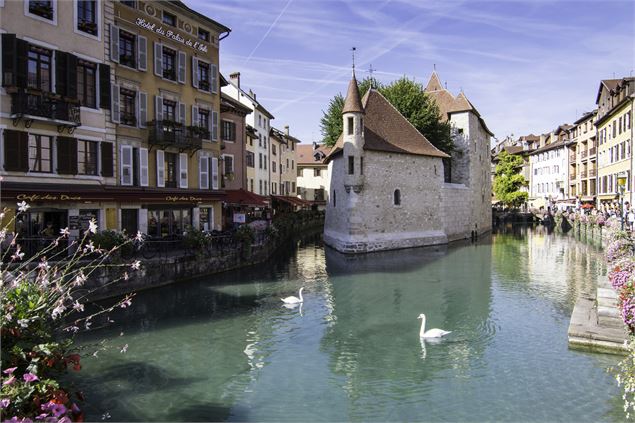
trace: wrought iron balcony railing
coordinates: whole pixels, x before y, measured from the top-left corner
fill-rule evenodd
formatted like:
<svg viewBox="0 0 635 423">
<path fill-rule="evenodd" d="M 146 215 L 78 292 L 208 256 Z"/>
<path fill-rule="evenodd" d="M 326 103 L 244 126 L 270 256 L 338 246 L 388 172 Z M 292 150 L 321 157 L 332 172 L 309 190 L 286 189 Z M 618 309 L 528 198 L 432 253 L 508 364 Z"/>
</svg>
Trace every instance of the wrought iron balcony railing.
<svg viewBox="0 0 635 423">
<path fill-rule="evenodd" d="M 157 145 L 163 147 L 175 147 L 184 150 L 196 150 L 202 148 L 202 142 L 205 137 L 209 137 L 209 131 L 205 128 L 194 126 L 186 126 L 177 122 L 164 120 L 160 121 L 154 121 L 148 122 L 149 134 L 148 142 L 153 145 Z"/>
<path fill-rule="evenodd" d="M 593 177 L 596 176 L 597 170 L 598 169 L 592 168 L 594 169 L 589 169 L 588 173 L 589 175 L 589 177 Z"/>
<path fill-rule="evenodd" d="M 54 120 L 56 124 L 63 124 L 75 127 L 81 125 L 80 103 L 76 100 L 65 98 L 56 94 L 32 89 L 14 88 L 7 89 L 11 97 L 11 113 L 13 118 L 35 119 L 39 118 L 45 120 L 47 119 Z"/>
</svg>

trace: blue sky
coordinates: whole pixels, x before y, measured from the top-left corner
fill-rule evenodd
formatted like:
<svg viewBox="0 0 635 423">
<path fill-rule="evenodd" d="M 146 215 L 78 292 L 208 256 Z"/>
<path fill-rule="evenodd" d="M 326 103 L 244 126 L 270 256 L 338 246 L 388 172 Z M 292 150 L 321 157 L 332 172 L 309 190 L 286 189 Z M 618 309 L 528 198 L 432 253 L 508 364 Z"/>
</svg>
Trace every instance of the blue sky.
<svg viewBox="0 0 635 423">
<path fill-rule="evenodd" d="M 593 109 L 600 79 L 635 75 L 635 0 L 532 0 L 528 1 L 388 0 L 244 0 L 236 1 L 184 0 L 187 5 L 231 28 L 231 34 L 221 42 L 220 68 L 225 76 L 234 71 L 241 71 L 241 87 L 255 91 L 258 99 L 276 118 L 272 124 L 279 128 L 290 125 L 291 133 L 306 143 L 321 140 L 319 121 L 331 97 L 346 90 L 351 68 L 351 47 L 356 46 L 357 79 L 365 77 L 371 64 L 376 78 L 387 83 L 404 75 L 425 85 L 435 64 L 440 78 L 455 95 L 462 89 L 481 114 L 497 138 L 547 132 L 562 123 L 572 123 L 585 111 Z"/>
</svg>

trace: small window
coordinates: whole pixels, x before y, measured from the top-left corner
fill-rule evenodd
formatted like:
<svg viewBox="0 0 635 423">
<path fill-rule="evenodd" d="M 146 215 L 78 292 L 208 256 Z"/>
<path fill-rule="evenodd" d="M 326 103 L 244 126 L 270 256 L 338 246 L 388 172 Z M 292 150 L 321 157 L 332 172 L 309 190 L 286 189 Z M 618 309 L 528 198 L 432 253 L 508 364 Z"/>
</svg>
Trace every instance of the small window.
<svg viewBox="0 0 635 423">
<path fill-rule="evenodd" d="M 92 35 L 97 36 L 98 32 L 97 19 L 97 0 L 79 0 L 77 3 L 77 13 L 78 17 L 77 22 L 77 29 L 81 31 Z"/>
<path fill-rule="evenodd" d="M 199 27 L 198 30 L 198 37 L 200 40 L 207 41 L 209 42 L 210 38 L 210 32 Z"/>
<path fill-rule="evenodd" d="M 393 199 L 394 205 L 398 206 L 401 205 L 400 190 L 398 189 L 397 188 L 394 192 Z"/>
<path fill-rule="evenodd" d="M 28 10 L 30 14 L 36 15 L 49 20 L 53 20 L 54 14 L 54 8 L 52 0 L 30 0 Z"/>
<path fill-rule="evenodd" d="M 334 189 L 333 194 L 333 207 L 336 207 L 336 192 Z"/>
<path fill-rule="evenodd" d="M 132 68 L 136 68 L 136 35 L 122 30 L 120 30 L 119 58 L 121 64 Z"/>
<path fill-rule="evenodd" d="M 136 1 L 134 0 L 121 0 L 121 4 L 123 4 L 129 7 L 136 8 Z"/>
<path fill-rule="evenodd" d="M 166 25 L 176 26 L 176 16 L 164 11 L 163 12 L 162 19 L 163 23 L 168 24 Z"/>
<path fill-rule="evenodd" d="M 354 173 L 354 156 L 349 156 L 348 159 L 348 173 L 349 175 L 353 175 Z"/>
<path fill-rule="evenodd" d="M 176 74 L 176 51 L 165 47 L 163 47 L 162 54 L 162 61 L 163 77 L 171 80 L 176 81 L 177 77 Z"/>
<path fill-rule="evenodd" d="M 314 177 L 320 177 L 321 175 L 321 169 L 317 168 L 314 168 Z"/>
<path fill-rule="evenodd" d="M 352 135 L 353 133 L 354 121 L 353 117 L 348 117 L 347 131 L 348 135 Z"/>
</svg>

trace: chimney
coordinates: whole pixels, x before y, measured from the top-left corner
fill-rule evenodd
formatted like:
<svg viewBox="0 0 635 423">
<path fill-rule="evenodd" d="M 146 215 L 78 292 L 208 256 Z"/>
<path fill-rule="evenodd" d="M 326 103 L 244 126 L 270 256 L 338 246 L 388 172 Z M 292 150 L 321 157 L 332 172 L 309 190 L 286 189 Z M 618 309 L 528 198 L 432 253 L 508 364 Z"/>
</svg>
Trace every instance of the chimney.
<svg viewBox="0 0 635 423">
<path fill-rule="evenodd" d="M 285 133 L 288 137 L 289 135 L 289 125 L 285 125 L 284 127 L 285 131 Z"/>
<path fill-rule="evenodd" d="M 240 72 L 234 72 L 229 75 L 230 79 L 230 81 L 240 89 Z"/>
<path fill-rule="evenodd" d="M 313 149 L 314 151 L 318 149 L 318 143 L 314 141 L 313 144 Z"/>
</svg>

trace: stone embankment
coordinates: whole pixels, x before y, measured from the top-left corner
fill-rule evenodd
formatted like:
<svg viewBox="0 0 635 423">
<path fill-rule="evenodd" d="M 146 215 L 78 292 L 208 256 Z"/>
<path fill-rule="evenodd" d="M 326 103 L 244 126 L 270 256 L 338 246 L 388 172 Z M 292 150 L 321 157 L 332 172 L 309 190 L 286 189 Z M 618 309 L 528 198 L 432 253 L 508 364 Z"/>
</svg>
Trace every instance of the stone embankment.
<svg viewBox="0 0 635 423">
<path fill-rule="evenodd" d="M 98 274 L 90 277 L 85 288 L 95 291 L 91 296 L 92 301 L 121 296 L 141 290 L 154 288 L 240 268 L 251 266 L 265 262 L 281 248 L 288 245 L 299 237 L 319 233 L 323 230 L 323 213 L 315 218 L 308 220 L 288 221 L 280 228 L 277 236 L 268 238 L 261 243 L 227 249 L 221 254 L 211 257 L 195 251 L 188 255 L 178 254 L 149 259 L 141 259 L 141 267 L 139 271 L 129 272 L 129 278 L 116 284 L 112 284 L 101 290 L 108 282 L 120 276 L 111 273 L 109 269 L 100 269 Z"/>
</svg>

